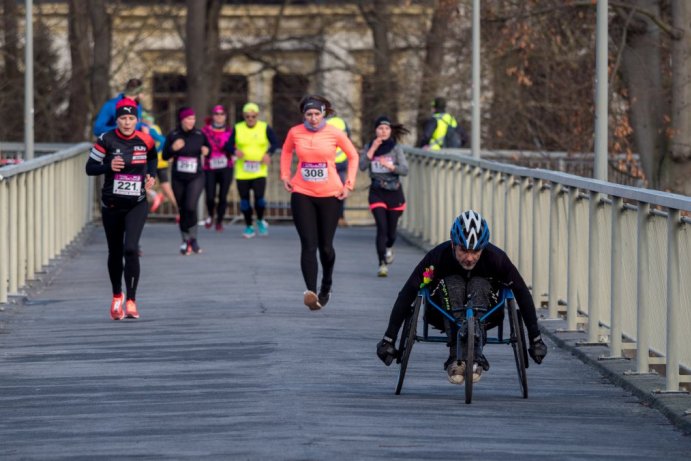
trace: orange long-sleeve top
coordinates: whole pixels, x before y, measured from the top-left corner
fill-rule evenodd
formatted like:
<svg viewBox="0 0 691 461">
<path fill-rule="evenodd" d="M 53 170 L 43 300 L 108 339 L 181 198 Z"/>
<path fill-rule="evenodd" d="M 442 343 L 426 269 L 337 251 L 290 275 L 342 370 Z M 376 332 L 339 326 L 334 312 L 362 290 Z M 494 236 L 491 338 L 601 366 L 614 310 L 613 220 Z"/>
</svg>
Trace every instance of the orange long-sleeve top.
<svg viewBox="0 0 691 461">
<path fill-rule="evenodd" d="M 301 124 L 295 126 L 289 130 L 282 148 L 280 167 L 281 181 L 290 180 L 294 192 L 317 197 L 326 197 L 335 196 L 341 192 L 344 186 L 337 172 L 335 164 L 336 148 L 340 147 L 348 157 L 348 166 L 345 185 L 349 190 L 353 190 L 359 162 L 359 155 L 346 133 L 331 125 L 326 125 L 316 133 L 311 131 Z M 298 159 L 297 171 L 291 179 L 291 167 L 294 151 Z"/>
</svg>

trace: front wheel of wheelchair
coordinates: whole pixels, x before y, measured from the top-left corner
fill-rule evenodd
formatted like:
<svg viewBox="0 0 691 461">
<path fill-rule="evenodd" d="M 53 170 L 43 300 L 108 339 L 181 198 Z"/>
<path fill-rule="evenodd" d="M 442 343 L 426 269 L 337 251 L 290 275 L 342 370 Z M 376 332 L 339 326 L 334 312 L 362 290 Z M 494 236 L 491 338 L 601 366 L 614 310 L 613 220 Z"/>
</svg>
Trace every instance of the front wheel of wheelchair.
<svg viewBox="0 0 691 461">
<path fill-rule="evenodd" d="M 398 378 L 395 390 L 395 395 L 400 395 L 405 377 L 408 361 L 416 338 L 417 330 L 417 323 L 423 297 L 419 295 L 414 302 L 411 315 L 404 322 L 399 345 L 399 356 L 398 361 L 400 365 Z"/>
<path fill-rule="evenodd" d="M 464 379 L 465 383 L 465 403 L 470 404 L 472 400 L 473 386 L 473 373 L 475 350 L 474 352 L 476 329 L 476 320 L 473 315 L 469 315 L 466 319 L 466 337 L 464 343 L 464 351 L 463 358 L 465 361 Z"/>
<path fill-rule="evenodd" d="M 516 301 L 512 298 L 509 303 L 510 336 L 516 364 L 522 394 L 523 398 L 528 398 L 528 393 L 527 374 L 526 370 L 527 366 L 527 352 L 525 338 L 522 324 L 517 307 Z"/>
</svg>

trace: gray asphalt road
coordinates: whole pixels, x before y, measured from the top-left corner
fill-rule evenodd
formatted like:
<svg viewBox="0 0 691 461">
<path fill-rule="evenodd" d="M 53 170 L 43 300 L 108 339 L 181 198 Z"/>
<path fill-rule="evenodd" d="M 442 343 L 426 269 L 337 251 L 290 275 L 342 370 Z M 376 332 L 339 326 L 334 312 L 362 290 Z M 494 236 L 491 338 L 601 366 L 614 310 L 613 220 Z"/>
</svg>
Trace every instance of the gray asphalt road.
<svg viewBox="0 0 691 461">
<path fill-rule="evenodd" d="M 415 346 L 403 393 L 395 397 L 396 366 L 386 367 L 374 356 L 375 345 L 383 333 L 395 295 L 423 252 L 400 241 L 389 278 L 377 278 L 373 228 L 339 228 L 336 239 L 337 259 L 333 299 L 322 312 L 310 312 L 302 303 L 303 283 L 299 268 L 299 243 L 292 225 L 272 225 L 269 238 L 241 239 L 241 226 L 231 226 L 222 234 L 200 229 L 200 241 L 205 253 L 184 258 L 178 254 L 178 235 L 174 224 L 147 224 L 143 239 L 142 277 L 139 290 L 140 321 L 112 322 L 108 316 L 110 296 L 103 231 L 99 226 L 75 256 L 62 261 L 53 282 L 26 304 L 0 312 L 0 458 L 5 459 L 109 459 L 113 458 L 200 459 L 539 459 L 690 459 L 691 437 L 682 435 L 660 414 L 550 342 L 550 351 L 544 365 L 529 367 L 530 399 L 521 399 L 510 347 L 487 346 L 491 369 L 476 386 L 472 405 L 465 405 L 462 387 L 449 384 L 441 367 L 446 353 L 443 345 L 426 343 Z"/>
</svg>

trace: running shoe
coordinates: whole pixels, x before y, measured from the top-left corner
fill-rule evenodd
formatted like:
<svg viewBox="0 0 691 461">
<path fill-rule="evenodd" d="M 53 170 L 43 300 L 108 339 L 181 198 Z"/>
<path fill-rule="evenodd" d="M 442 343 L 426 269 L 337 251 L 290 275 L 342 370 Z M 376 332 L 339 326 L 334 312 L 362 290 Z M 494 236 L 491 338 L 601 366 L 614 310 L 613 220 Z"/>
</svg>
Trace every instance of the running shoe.
<svg viewBox="0 0 691 461">
<path fill-rule="evenodd" d="M 224 227 L 221 221 L 218 221 L 215 226 L 215 230 L 218 232 L 223 232 L 224 228 Z"/>
<path fill-rule="evenodd" d="M 261 236 L 267 236 L 268 234 L 268 222 L 265 220 L 258 220 L 257 222 L 257 226 L 258 234 Z"/>
<path fill-rule="evenodd" d="M 152 213 L 157 211 L 157 210 L 163 202 L 164 200 L 164 194 L 162 193 L 158 193 L 153 200 L 152 207 L 151 205 L 150 212 L 153 212 Z"/>
<path fill-rule="evenodd" d="M 453 384 L 464 384 L 465 362 L 458 363 L 458 361 L 454 360 L 446 367 L 449 382 Z"/>
<path fill-rule="evenodd" d="M 204 221 L 204 226 L 206 229 L 210 229 L 211 228 L 213 224 L 213 220 L 211 217 L 207 217 Z"/>
<path fill-rule="evenodd" d="M 391 265 L 394 260 L 394 257 L 393 248 L 386 248 L 385 255 L 385 261 L 387 265 Z"/>
<path fill-rule="evenodd" d="M 483 367 L 478 364 L 479 363 L 474 363 L 473 366 L 473 383 L 476 383 L 480 381 L 483 370 Z"/>
<path fill-rule="evenodd" d="M 331 291 L 327 292 L 320 291 L 318 295 L 318 302 L 323 308 L 329 302 L 331 293 L 329 292 Z"/>
<path fill-rule="evenodd" d="M 113 296 L 111 304 L 110 313 L 112 320 L 121 320 L 124 318 L 125 314 L 123 310 L 123 305 L 125 300 L 124 296 L 121 292 L 119 295 Z"/>
<path fill-rule="evenodd" d="M 203 250 L 200 247 L 196 239 L 192 239 L 189 241 L 189 245 L 194 253 L 198 254 L 202 253 Z"/>
<path fill-rule="evenodd" d="M 127 300 L 125 306 L 125 316 L 126 318 L 137 319 L 139 318 L 139 314 L 137 309 L 136 302 L 133 300 Z"/>
<path fill-rule="evenodd" d="M 248 239 L 253 238 L 256 234 L 254 230 L 253 226 L 247 226 L 243 232 L 242 234 L 244 238 Z"/>
<path fill-rule="evenodd" d="M 316 293 L 310 290 L 308 290 L 303 293 L 304 299 L 304 304 L 311 310 L 318 310 L 323 306 L 319 303 L 319 299 Z"/>
<path fill-rule="evenodd" d="M 192 247 L 188 241 L 183 241 L 181 245 L 180 246 L 180 253 L 185 256 L 191 254 L 192 252 Z"/>
<path fill-rule="evenodd" d="M 379 267 L 377 274 L 378 277 L 387 277 L 388 275 L 388 268 L 386 264 L 381 264 Z"/>
</svg>

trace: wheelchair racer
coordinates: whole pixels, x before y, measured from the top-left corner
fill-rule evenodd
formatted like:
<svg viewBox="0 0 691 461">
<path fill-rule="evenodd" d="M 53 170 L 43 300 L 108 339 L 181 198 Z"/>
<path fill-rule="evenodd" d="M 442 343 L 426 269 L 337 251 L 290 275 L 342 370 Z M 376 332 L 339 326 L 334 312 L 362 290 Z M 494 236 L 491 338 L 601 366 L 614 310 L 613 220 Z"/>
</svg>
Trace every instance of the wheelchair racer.
<svg viewBox="0 0 691 461">
<path fill-rule="evenodd" d="M 530 293 L 521 275 L 504 251 L 489 242 L 490 232 L 486 220 L 477 211 L 467 210 L 456 217 L 450 231 L 450 240 L 440 244 L 428 252 L 418 264 L 399 293 L 392 310 L 388 326 L 383 338 L 377 345 L 377 355 L 388 367 L 399 354 L 394 345 L 400 328 L 412 311 L 411 307 L 421 287 L 427 285 L 434 299 L 454 316 L 461 314 L 457 309 L 467 305 L 477 308 L 491 308 L 496 304 L 497 292 L 501 286 L 507 286 L 513 291 L 528 332 L 530 357 L 539 365 L 547 354 L 547 348 L 540 335 L 535 307 Z M 463 385 L 466 362 L 458 362 L 456 355 L 456 327 L 431 306 L 425 313 L 428 323 L 448 334 L 449 357 L 444 365 L 449 382 Z M 479 381 L 482 373 L 490 368 L 485 356 L 480 355 L 473 367 L 473 382 Z M 503 321 L 503 309 L 500 309 L 487 320 L 486 329 L 492 328 Z"/>
</svg>

